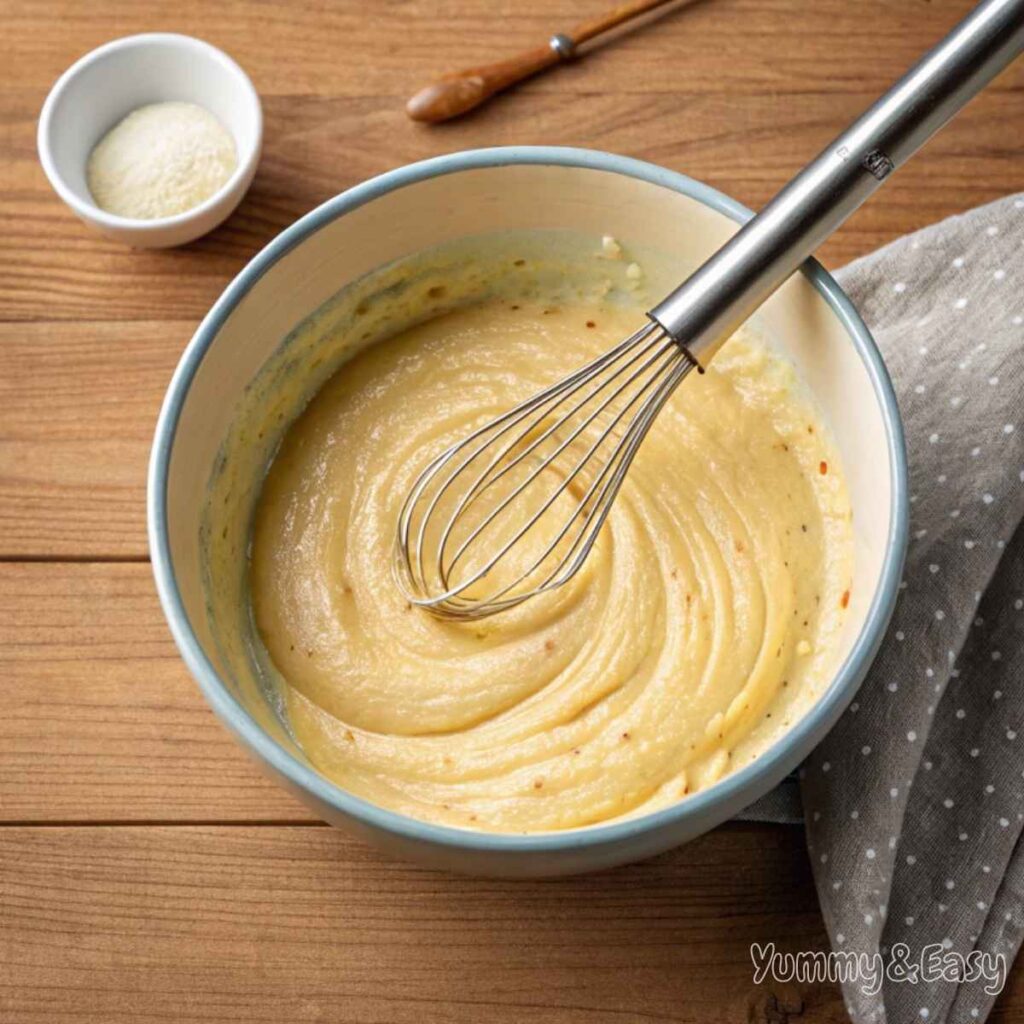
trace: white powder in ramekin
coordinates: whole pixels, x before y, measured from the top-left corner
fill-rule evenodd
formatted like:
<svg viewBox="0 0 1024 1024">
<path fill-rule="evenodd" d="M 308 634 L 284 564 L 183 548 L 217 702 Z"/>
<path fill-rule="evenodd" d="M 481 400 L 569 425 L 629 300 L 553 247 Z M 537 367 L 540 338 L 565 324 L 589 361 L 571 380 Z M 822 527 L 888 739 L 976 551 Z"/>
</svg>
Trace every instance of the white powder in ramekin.
<svg viewBox="0 0 1024 1024">
<path fill-rule="evenodd" d="M 225 184 L 237 166 L 237 154 L 232 136 L 214 116 L 202 107 L 186 102 L 163 102 L 140 107 L 129 114 L 105 135 L 90 154 L 87 167 L 87 183 L 94 200 L 100 208 L 112 214 L 139 219 L 163 218 L 184 212 L 205 201 Z"/>
</svg>

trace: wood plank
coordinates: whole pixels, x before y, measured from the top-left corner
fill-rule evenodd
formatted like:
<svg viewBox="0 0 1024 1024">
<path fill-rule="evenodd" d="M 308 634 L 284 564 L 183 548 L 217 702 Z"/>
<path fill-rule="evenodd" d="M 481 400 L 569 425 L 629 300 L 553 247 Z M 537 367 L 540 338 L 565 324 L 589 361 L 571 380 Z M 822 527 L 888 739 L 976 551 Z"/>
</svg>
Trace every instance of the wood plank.
<svg viewBox="0 0 1024 1024">
<path fill-rule="evenodd" d="M 409 162 L 460 149 L 522 142 L 597 147 L 646 159 L 700 178 L 757 208 L 872 97 L 867 91 L 841 95 L 753 96 L 741 103 L 721 96 L 595 96 L 575 105 L 548 93 L 528 99 L 535 127 L 527 133 L 510 100 L 494 105 L 484 133 L 477 122 L 456 123 L 433 132 L 407 125 L 390 100 L 267 97 L 268 143 L 253 188 L 236 213 L 217 231 L 184 249 L 162 252 L 138 252 L 99 237 L 80 224 L 49 190 L 32 154 L 9 169 L 17 187 L 0 191 L 0 214 L 9 228 L 0 239 L 0 320 L 130 319 L 198 321 L 233 275 L 284 227 L 328 198 L 368 177 Z M 821 252 L 827 263 L 837 266 L 903 234 L 1024 187 L 1024 173 L 1005 127 L 1024 107 L 1016 92 L 984 96 L 877 195 Z"/>
<path fill-rule="evenodd" d="M 271 1021 L 325 1020 L 366 1024 L 462 1024 L 603 1024 L 609 1022 L 786 1021 L 779 997 L 802 1024 L 835 1024 L 846 1019 L 837 993 L 829 987 L 802 991 L 752 985 L 750 943 L 772 941 L 792 950 L 827 948 L 800 830 L 733 824 L 671 854 L 637 865 L 583 878 L 537 882 L 503 882 L 457 878 L 397 864 L 328 828 L 0 828 L 0 964 L 0 1016 L 19 1024 L 106 1023 L 112 1020 Z"/>
<path fill-rule="evenodd" d="M 149 565 L 143 564 L 0 564 L 0 810 L 0 821 L 148 821 L 258 820 L 315 821 L 311 814 L 281 788 L 264 777 L 215 718 L 178 656 L 156 598 Z"/>
<path fill-rule="evenodd" d="M 485 63 L 545 41 L 551 34 L 608 9 L 607 0 L 416 0 L 378 5 L 370 18 L 365 7 L 355 2 L 291 6 L 270 0 L 235 1 L 212 6 L 202 0 L 180 0 L 171 8 L 122 0 L 86 5 L 57 0 L 37 0 L 31 5 L 4 0 L 5 41 L 0 47 L 10 79 L 27 87 L 45 89 L 73 59 L 116 36 L 149 31 L 174 31 L 197 35 L 226 50 L 244 65 L 261 92 L 285 95 L 406 96 L 432 76 L 472 64 Z M 884 0 L 861 0 L 855 5 L 836 0 L 797 5 L 791 0 L 723 0 L 684 2 L 643 26 L 634 28 L 598 54 L 529 83 L 531 91 L 562 92 L 566 80 L 581 92 L 658 92 L 697 84 L 703 90 L 735 94 L 737 87 L 757 93 L 792 76 L 810 76 L 815 88 L 824 91 L 876 75 L 892 78 L 970 9 L 972 0 L 929 0 L 927 7 Z"/>
<path fill-rule="evenodd" d="M 525 142 L 598 147 L 649 159 L 708 181 L 756 208 L 970 5 L 959 0 L 936 0 L 923 18 L 882 0 L 856 5 L 836 0 L 801 6 L 797 17 L 787 0 L 717 0 L 677 12 L 576 64 L 538 79 L 469 118 L 433 130 L 408 122 L 401 110 L 404 97 L 436 69 L 504 53 L 583 13 L 578 4 L 504 4 L 502 31 L 496 34 L 494 6 L 480 1 L 456 5 L 403 4 L 366 19 L 353 7 L 292 9 L 271 5 L 217 7 L 193 2 L 175 6 L 174 26 L 224 44 L 253 72 L 267 115 L 265 156 L 250 195 L 226 225 L 201 242 L 171 253 L 137 253 L 93 235 L 53 196 L 38 165 L 34 143 L 35 120 L 48 84 L 86 46 L 155 22 L 154 10 L 133 4 L 77 5 L 54 16 L 47 32 L 31 33 L 27 26 L 47 10 L 10 5 L 14 46 L 4 55 L 14 84 L 0 95 L 0 147 L 9 155 L 0 184 L 0 216 L 9 228 L 0 239 L 0 319 L 199 319 L 231 276 L 284 226 L 322 201 L 365 178 L 406 162 L 464 148 Z M 838 265 L 910 230 L 1024 186 L 1015 138 L 1004 126 L 1020 114 L 1024 66 L 1005 74 L 822 251 L 827 263 Z"/>
<path fill-rule="evenodd" d="M 145 557 L 147 552 L 145 517 L 145 475 L 155 421 L 169 378 L 192 329 L 188 323 L 40 323 L 0 324 L 0 557 Z"/>
</svg>

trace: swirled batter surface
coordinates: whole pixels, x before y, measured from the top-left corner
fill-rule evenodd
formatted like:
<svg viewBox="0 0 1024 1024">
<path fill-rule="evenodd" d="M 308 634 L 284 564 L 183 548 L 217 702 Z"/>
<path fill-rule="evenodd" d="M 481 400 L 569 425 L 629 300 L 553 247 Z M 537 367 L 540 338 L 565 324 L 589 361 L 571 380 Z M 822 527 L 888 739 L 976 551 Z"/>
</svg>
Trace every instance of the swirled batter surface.
<svg viewBox="0 0 1024 1024">
<path fill-rule="evenodd" d="M 851 574 L 850 509 L 836 455 L 790 366 L 760 342 L 742 334 L 730 341 L 704 376 L 690 375 L 661 414 L 630 472 L 599 542 L 582 572 L 565 587 L 491 619 L 466 624 L 439 621 L 407 604 L 391 578 L 390 557 L 398 507 L 428 456 L 462 436 L 469 427 L 556 379 L 637 327 L 642 313 L 605 304 L 557 307 L 495 299 L 430 320 L 357 355 L 331 379 L 287 433 L 264 486 L 254 526 L 250 583 L 254 617 L 267 652 L 283 678 L 287 713 L 295 736 L 318 769 L 345 788 L 378 804 L 421 818 L 472 828 L 524 832 L 584 826 L 651 810 L 686 797 L 760 754 L 814 702 L 833 670 Z"/>
</svg>

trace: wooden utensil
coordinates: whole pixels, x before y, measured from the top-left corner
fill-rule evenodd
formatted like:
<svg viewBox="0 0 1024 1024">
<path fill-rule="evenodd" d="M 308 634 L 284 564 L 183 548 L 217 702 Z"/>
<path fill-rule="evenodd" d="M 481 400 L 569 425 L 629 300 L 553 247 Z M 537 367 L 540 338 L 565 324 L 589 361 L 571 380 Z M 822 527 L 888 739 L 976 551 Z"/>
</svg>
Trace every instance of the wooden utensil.
<svg viewBox="0 0 1024 1024">
<path fill-rule="evenodd" d="M 455 118 L 477 107 L 497 93 L 560 62 L 571 60 L 578 55 L 578 47 L 600 35 L 650 11 L 678 0 L 632 0 L 604 14 L 582 22 L 567 33 L 555 33 L 546 44 L 526 51 L 505 60 L 444 75 L 415 94 L 406 105 L 407 116 L 416 121 L 435 123 Z"/>
</svg>

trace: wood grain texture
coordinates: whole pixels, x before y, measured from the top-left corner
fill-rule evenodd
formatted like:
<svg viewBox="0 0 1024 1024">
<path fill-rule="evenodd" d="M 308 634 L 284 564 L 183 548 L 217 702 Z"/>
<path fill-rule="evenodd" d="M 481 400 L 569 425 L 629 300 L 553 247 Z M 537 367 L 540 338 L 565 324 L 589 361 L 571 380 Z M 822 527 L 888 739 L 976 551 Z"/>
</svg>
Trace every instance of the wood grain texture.
<svg viewBox="0 0 1024 1024">
<path fill-rule="evenodd" d="M 167 383 L 192 328 L 188 323 L 151 321 L 66 323 L 40 322 L 0 323 L 0 557 L 146 558 L 145 475 L 155 422 Z"/>
<path fill-rule="evenodd" d="M 112 1020 L 331 1021 L 390 1024 L 509 1022 L 536 1024 L 672 1021 L 681 1024 L 785 1020 L 762 1012 L 773 990 L 752 985 L 749 943 L 775 940 L 788 949 L 819 948 L 825 940 L 799 830 L 735 824 L 647 863 L 583 878 L 526 883 L 454 878 L 390 862 L 326 828 L 0 828 L 0 964 L 0 1018 L 20 1024 L 107 1023 Z M 846 1017 L 834 989 L 785 992 L 803 1008 L 793 1024 L 837 1024 Z"/>
<path fill-rule="evenodd" d="M 314 821 L 309 812 L 278 786 L 265 779 L 212 714 L 177 653 L 156 598 L 148 564 L 0 564 L 0 796 L 0 822 L 95 821 Z"/>
<path fill-rule="evenodd" d="M 448 878 L 392 862 L 324 827 L 255 768 L 214 718 L 178 657 L 158 608 L 146 560 L 144 472 L 155 418 L 174 365 L 195 326 L 232 276 L 281 229 L 341 189 L 410 161 L 470 147 L 525 143 L 587 146 L 641 157 L 701 178 L 755 208 L 970 7 L 970 0 L 697 0 L 577 62 L 531 80 L 466 119 L 433 129 L 408 123 L 402 105 L 415 89 L 444 71 L 505 58 L 607 8 L 610 0 L 396 0 L 379 4 L 101 0 L 0 0 L 0 532 L 0 730 L 0 1021 L 16 1024 L 128 1021 L 289 1021 L 604 1024 L 649 1022 L 831 1024 L 847 1019 L 835 989 L 752 986 L 748 944 L 774 940 L 794 950 L 827 947 L 799 829 L 730 825 L 671 855 L 593 878 L 545 883 L 499 883 Z M 52 195 L 35 153 L 36 117 L 52 81 L 78 56 L 113 37 L 154 29 L 193 33 L 226 49 L 249 71 L 265 103 L 265 153 L 251 193 L 225 225 L 198 243 L 170 252 L 131 252 L 90 232 Z M 833 267 L 938 219 L 1023 188 L 1024 65 L 1004 74 L 822 250 Z M 1018 970 L 992 1019 L 1024 1023 L 1024 981 Z"/>
</svg>

